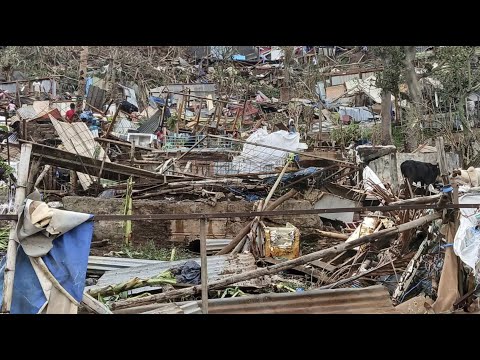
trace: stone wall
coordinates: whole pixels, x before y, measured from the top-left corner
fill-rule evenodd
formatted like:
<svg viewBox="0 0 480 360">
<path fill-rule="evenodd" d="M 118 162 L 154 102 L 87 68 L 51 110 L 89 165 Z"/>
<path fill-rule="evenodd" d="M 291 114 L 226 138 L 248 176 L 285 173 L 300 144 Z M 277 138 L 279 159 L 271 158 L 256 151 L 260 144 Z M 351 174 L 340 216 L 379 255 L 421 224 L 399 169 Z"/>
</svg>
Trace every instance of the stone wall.
<svg viewBox="0 0 480 360">
<path fill-rule="evenodd" d="M 199 233 L 199 220 L 148 220 L 146 221 L 132 221 L 133 230 L 132 239 L 133 244 L 139 244 L 152 241 L 159 245 L 172 241 L 182 242 L 196 237 Z M 216 213 L 249 212 L 255 210 L 255 203 L 244 201 L 228 201 L 218 202 L 214 207 L 199 201 L 184 201 L 178 202 L 143 200 L 133 200 L 133 214 L 165 214 Z M 63 198 L 64 210 L 83 212 L 104 215 L 123 214 L 123 199 L 104 199 L 89 197 L 68 196 Z M 252 219 L 244 218 L 231 218 L 227 219 L 214 219 L 208 222 L 207 233 L 207 238 L 232 238 Z M 94 241 L 109 239 L 116 242 L 123 241 L 123 221 L 97 221 L 94 227 Z M 320 226 L 321 221 L 318 215 L 305 215 L 301 216 L 285 216 L 269 219 L 280 225 L 289 222 L 303 230 L 311 230 Z M 299 209 L 313 209 L 312 205 L 307 200 L 294 200 L 290 199 L 276 210 Z"/>
<path fill-rule="evenodd" d="M 402 183 L 403 179 L 400 168 L 402 163 L 407 160 L 412 160 L 437 164 L 437 153 L 397 153 L 397 173 L 399 182 Z M 371 161 L 368 165 L 383 182 L 386 183 L 392 184 L 390 165 L 391 157 L 387 155 Z M 447 163 L 447 167 L 450 172 L 454 169 L 459 167 L 459 158 L 458 154 L 452 153 L 446 153 Z"/>
</svg>

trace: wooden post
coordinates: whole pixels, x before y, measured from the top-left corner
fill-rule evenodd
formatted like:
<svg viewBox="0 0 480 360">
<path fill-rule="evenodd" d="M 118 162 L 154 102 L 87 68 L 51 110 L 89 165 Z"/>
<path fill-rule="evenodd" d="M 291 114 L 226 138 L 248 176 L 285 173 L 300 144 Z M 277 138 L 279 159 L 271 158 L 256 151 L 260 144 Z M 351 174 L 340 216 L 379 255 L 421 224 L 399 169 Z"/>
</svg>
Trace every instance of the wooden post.
<svg viewBox="0 0 480 360">
<path fill-rule="evenodd" d="M 235 117 L 232 128 L 233 131 L 235 131 L 237 127 L 237 122 L 240 112 L 240 108 L 237 108 L 236 114 Z"/>
<path fill-rule="evenodd" d="M 201 277 L 202 299 L 202 314 L 208 314 L 208 272 L 207 265 L 206 242 L 206 232 L 207 220 L 203 217 L 200 221 L 200 242 L 201 264 Z"/>
<path fill-rule="evenodd" d="M 216 255 L 220 255 L 228 253 L 236 247 L 236 245 L 242 241 L 244 236 L 246 236 L 252 227 L 260 221 L 260 216 L 256 216 L 249 225 L 245 226 L 235 238 L 226 246 L 218 252 L 217 251 Z M 286 170 L 290 163 L 289 159 L 285 165 L 278 177 L 276 181 L 272 187 L 263 204 L 263 210 L 266 210 L 269 202 L 274 193 L 278 186 Z"/>
<path fill-rule="evenodd" d="M 241 133 L 244 121 L 246 107 L 247 101 L 247 96 L 246 96 L 243 107 L 241 119 L 240 124 L 238 129 L 240 133 Z"/>
<path fill-rule="evenodd" d="M 393 190 L 396 191 L 399 189 L 398 169 L 397 160 L 397 152 L 396 150 L 390 154 L 390 170 Z"/>
<path fill-rule="evenodd" d="M 72 190 L 75 195 L 77 193 L 78 185 L 78 176 L 76 171 L 72 171 L 71 174 L 71 176 Z"/>
<path fill-rule="evenodd" d="M 113 129 L 115 123 L 119 112 L 121 107 L 117 106 L 116 110 L 111 122 L 110 123 L 108 128 L 106 132 L 103 137 L 106 138 L 107 138 L 109 134 Z"/>
<path fill-rule="evenodd" d="M 5 123 L 7 134 L 6 139 L 7 157 L 7 162 L 9 166 L 10 164 L 10 151 L 8 129 L 8 120 L 7 122 L 8 115 L 7 108 L 6 106 L 4 114 L 5 118 Z"/>
<path fill-rule="evenodd" d="M 160 127 L 162 130 L 165 125 L 164 124 L 166 114 L 166 110 L 168 106 L 168 101 L 170 96 L 170 92 L 169 94 L 168 92 L 165 101 L 165 103 L 162 110 L 162 114 L 160 123 Z"/>
<path fill-rule="evenodd" d="M 13 285 L 15 273 L 16 259 L 18 244 L 16 240 L 16 234 L 15 230 L 17 221 L 12 221 L 11 226 L 6 257 L 6 263 L 4 275 L 3 294 L 1 311 L 4 313 L 9 313 L 11 308 L 11 304 L 13 293 Z M 19 162 L 16 191 L 15 196 L 15 212 L 17 212 L 19 207 L 23 202 L 26 196 L 26 188 L 28 177 L 30 158 L 32 148 L 32 144 L 22 144 L 21 149 L 20 162 Z"/>
<path fill-rule="evenodd" d="M 387 229 L 381 230 L 375 233 L 363 236 L 350 242 L 346 242 L 329 248 L 301 256 L 295 259 L 284 261 L 278 264 L 235 275 L 214 281 L 208 286 L 212 289 L 218 289 L 231 284 L 281 272 L 298 266 L 303 265 L 327 256 L 335 255 L 347 250 L 352 249 L 362 244 L 373 242 L 379 239 L 397 235 L 400 233 L 413 229 L 441 218 L 441 213 L 434 213 L 400 225 Z M 142 298 L 130 299 L 111 304 L 114 310 L 136 306 L 144 305 L 190 295 L 194 294 L 201 290 L 201 286 L 198 285 L 183 289 L 169 291 L 164 293 L 147 296 Z"/>
<path fill-rule="evenodd" d="M 133 140 L 131 141 L 130 158 L 130 162 L 132 167 L 134 166 L 135 154 L 135 144 Z"/>
<path fill-rule="evenodd" d="M 196 116 L 196 121 L 195 119 L 196 123 L 194 128 L 196 133 L 197 130 L 197 126 L 198 128 L 201 114 L 202 105 L 202 101 L 200 101 L 198 112 Z"/>
<path fill-rule="evenodd" d="M 437 158 L 438 164 L 443 181 L 444 179 L 444 184 L 449 184 L 448 171 L 446 157 L 443 137 L 440 136 L 435 139 L 435 143 L 437 150 Z"/>
</svg>

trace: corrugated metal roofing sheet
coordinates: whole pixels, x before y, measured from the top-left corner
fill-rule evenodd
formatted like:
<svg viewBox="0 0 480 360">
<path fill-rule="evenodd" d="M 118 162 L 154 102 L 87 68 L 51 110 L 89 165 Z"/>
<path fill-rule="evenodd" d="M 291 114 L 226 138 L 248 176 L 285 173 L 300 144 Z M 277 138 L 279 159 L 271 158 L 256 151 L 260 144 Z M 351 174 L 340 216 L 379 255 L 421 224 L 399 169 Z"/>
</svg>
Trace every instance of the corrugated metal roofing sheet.
<svg viewBox="0 0 480 360">
<path fill-rule="evenodd" d="M 33 106 L 34 105 L 23 105 L 21 108 L 17 109 L 17 114 L 23 119 L 29 120 L 35 118 L 37 113 Z"/>
<path fill-rule="evenodd" d="M 157 110 L 153 116 L 141 124 L 137 129 L 139 133 L 153 134 L 157 129 L 159 126 L 161 119 L 160 115 L 162 111 L 158 110 Z"/>
<path fill-rule="evenodd" d="M 68 123 L 59 121 L 49 115 L 50 119 L 66 150 L 71 153 L 105 161 L 110 163 L 110 160 L 103 149 L 95 140 L 91 131 L 90 131 L 85 123 L 81 122 Z M 84 190 L 87 190 L 96 178 L 83 173 L 77 172 L 78 177 Z"/>
<path fill-rule="evenodd" d="M 316 290 L 294 293 L 272 293 L 223 299 L 213 299 L 208 301 L 208 314 L 215 314 L 377 314 L 398 313 L 393 306 L 388 291 L 385 287 L 379 285 L 365 288 L 352 288 L 321 290 Z M 175 312 L 180 308 L 185 313 L 201 313 L 201 301 L 193 302 L 176 303 Z M 162 306 L 163 311 L 157 308 L 157 313 L 168 313 L 169 308 Z"/>
<path fill-rule="evenodd" d="M 200 264 L 200 258 L 187 259 L 176 261 L 160 262 L 153 264 L 138 266 L 106 272 L 98 281 L 96 286 L 100 286 L 119 283 L 136 277 L 143 278 L 149 278 L 157 275 L 169 269 L 182 265 L 188 260 L 192 260 Z M 213 256 L 207 257 L 208 280 L 212 281 L 220 279 L 226 276 L 230 276 L 234 274 L 250 271 L 256 269 L 255 260 L 251 254 L 240 254 L 234 257 L 225 255 Z"/>
<path fill-rule="evenodd" d="M 87 272 L 102 273 L 108 271 L 146 265 L 160 263 L 165 262 L 163 261 L 141 259 L 121 258 L 111 257 L 93 256 L 89 256 L 88 263 Z"/>
</svg>

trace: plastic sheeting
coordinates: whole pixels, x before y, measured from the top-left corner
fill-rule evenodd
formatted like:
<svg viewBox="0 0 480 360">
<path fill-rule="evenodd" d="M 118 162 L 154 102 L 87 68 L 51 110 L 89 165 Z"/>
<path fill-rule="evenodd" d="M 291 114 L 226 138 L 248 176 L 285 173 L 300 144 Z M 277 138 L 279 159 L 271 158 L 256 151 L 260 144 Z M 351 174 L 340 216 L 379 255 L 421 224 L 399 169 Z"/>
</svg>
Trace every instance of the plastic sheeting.
<svg viewBox="0 0 480 360">
<path fill-rule="evenodd" d="M 53 247 L 48 254 L 42 257 L 46 265 L 54 276 L 70 295 L 79 302 L 82 300 L 88 262 L 88 258 L 93 231 L 93 221 L 88 221 L 83 223 L 59 237 L 53 241 Z M 16 264 L 11 311 L 12 314 L 36 314 L 44 305 L 47 300 L 29 258 L 19 245 Z M 0 263 L 0 296 L 3 297 L 3 286 L 6 258 L 4 257 Z"/>
<path fill-rule="evenodd" d="M 363 171 L 364 187 L 366 191 L 370 192 L 374 189 L 369 185 L 366 180 L 370 180 L 374 183 L 379 186 L 383 189 L 386 190 L 386 189 L 382 182 L 372 169 L 368 166 L 365 166 L 365 167 Z"/>
<path fill-rule="evenodd" d="M 302 169 L 296 172 L 284 174 L 282 177 L 281 182 L 287 184 L 294 181 L 312 174 L 322 171 L 323 168 L 315 167 L 307 167 L 309 168 Z M 264 182 L 269 185 L 273 185 L 277 179 L 279 177 L 277 176 L 272 176 L 267 178 L 266 179 L 265 177 Z"/>
<path fill-rule="evenodd" d="M 269 134 L 266 129 L 260 128 L 248 137 L 246 141 L 257 144 L 258 145 L 248 144 L 244 144 L 242 152 L 239 156 L 234 157 L 232 161 L 232 165 L 238 173 L 251 173 L 269 171 L 278 166 L 283 166 L 289 151 L 297 151 L 300 139 L 298 133 L 289 133 L 283 130 L 277 131 Z M 287 151 L 277 150 L 260 146 L 259 145 L 266 145 L 281 148 Z"/>
<path fill-rule="evenodd" d="M 461 215 L 459 227 L 455 235 L 453 248 L 456 255 L 467 265 L 472 269 L 475 269 L 477 279 L 479 275 L 480 245 L 480 231 L 476 230 L 475 228 L 478 223 L 475 215 L 480 213 L 479 209 L 469 208 L 463 208 L 459 210 Z M 474 194 L 467 194 L 459 198 L 459 204 L 480 204 L 480 193 L 476 193 Z"/>
</svg>

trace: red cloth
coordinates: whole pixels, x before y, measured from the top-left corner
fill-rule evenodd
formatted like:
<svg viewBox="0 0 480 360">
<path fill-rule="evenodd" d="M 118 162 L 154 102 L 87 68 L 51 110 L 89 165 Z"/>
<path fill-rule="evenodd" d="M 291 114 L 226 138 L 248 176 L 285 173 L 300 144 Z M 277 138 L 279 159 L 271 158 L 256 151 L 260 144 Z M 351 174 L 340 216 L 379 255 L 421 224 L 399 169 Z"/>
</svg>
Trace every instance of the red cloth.
<svg viewBox="0 0 480 360">
<path fill-rule="evenodd" d="M 66 117 L 69 122 L 71 122 L 72 119 L 75 113 L 75 110 L 71 109 L 66 112 Z"/>
</svg>

